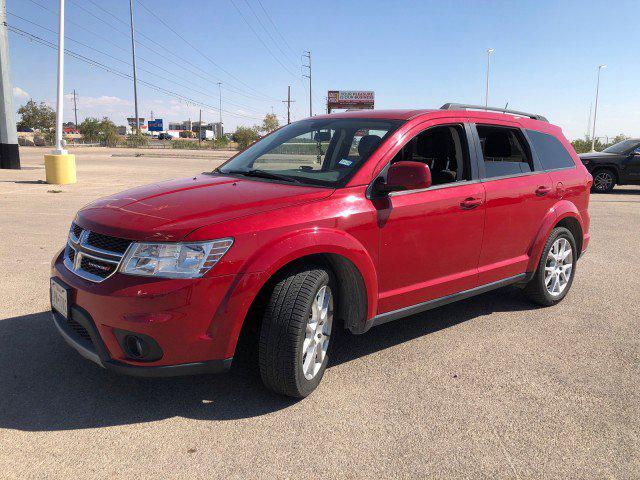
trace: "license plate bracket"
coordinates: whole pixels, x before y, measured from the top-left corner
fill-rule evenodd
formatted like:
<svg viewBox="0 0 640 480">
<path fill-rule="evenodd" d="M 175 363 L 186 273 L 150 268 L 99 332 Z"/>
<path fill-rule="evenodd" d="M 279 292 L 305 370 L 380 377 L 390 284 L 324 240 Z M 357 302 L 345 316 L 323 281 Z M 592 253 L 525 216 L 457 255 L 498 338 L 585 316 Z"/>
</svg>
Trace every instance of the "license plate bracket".
<svg viewBox="0 0 640 480">
<path fill-rule="evenodd" d="M 59 280 L 55 278 L 51 278 L 50 287 L 50 298 L 52 310 L 62 315 L 65 319 L 69 319 L 70 303 L 70 287 L 69 287 Z"/>
</svg>

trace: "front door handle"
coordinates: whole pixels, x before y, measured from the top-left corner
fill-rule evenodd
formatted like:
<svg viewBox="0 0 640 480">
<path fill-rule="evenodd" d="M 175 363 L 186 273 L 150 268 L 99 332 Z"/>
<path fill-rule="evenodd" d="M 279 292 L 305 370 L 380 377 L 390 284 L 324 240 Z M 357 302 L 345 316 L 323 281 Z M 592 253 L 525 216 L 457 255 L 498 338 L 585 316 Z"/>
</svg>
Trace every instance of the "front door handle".
<svg viewBox="0 0 640 480">
<path fill-rule="evenodd" d="M 482 204 L 483 200 L 481 198 L 473 197 L 468 197 L 460 203 L 460 205 L 461 209 L 465 210 L 469 210 L 477 207 Z"/>
<path fill-rule="evenodd" d="M 549 192 L 550 194 L 551 188 L 549 187 L 544 185 L 540 185 L 535 191 L 536 195 L 539 196 L 543 196 L 548 194 Z"/>
</svg>

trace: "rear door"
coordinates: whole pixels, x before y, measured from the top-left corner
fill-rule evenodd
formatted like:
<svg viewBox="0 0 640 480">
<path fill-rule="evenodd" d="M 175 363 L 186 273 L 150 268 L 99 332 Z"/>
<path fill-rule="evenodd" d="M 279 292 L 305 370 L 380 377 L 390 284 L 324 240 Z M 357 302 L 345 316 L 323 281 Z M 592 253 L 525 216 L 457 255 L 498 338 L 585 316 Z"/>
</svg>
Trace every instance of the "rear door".
<svg viewBox="0 0 640 480">
<path fill-rule="evenodd" d="M 470 153 L 471 142 L 468 138 L 469 130 L 463 121 L 447 121 L 428 121 L 408 132 L 403 143 L 390 152 L 388 161 L 408 160 L 426 162 L 431 168 L 434 185 L 426 189 L 390 193 L 388 197 L 372 200 L 377 209 L 380 233 L 379 282 L 379 314 L 414 305 L 472 288 L 477 285 L 477 265 L 480 252 L 484 219 L 484 189 L 477 177 L 477 167 L 471 163 L 475 156 Z"/>
<path fill-rule="evenodd" d="M 555 193 L 550 176 L 542 168 L 532 151 L 525 135 L 517 123 L 506 120 L 493 120 L 489 123 L 481 123 L 482 119 L 478 119 L 478 123 L 474 126 L 476 148 L 479 159 L 479 171 L 486 195 L 486 212 L 484 233 L 478 267 L 478 285 L 484 285 L 524 273 L 529 259 L 528 253 L 544 218 L 554 204 Z"/>
</svg>

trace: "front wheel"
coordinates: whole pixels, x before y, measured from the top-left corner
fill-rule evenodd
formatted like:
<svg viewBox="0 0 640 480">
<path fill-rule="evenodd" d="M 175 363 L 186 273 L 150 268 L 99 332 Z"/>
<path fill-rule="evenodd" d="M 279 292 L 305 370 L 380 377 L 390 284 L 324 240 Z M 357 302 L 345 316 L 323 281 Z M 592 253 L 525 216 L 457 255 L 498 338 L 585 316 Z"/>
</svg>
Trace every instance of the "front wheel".
<svg viewBox="0 0 640 480">
<path fill-rule="evenodd" d="M 543 306 L 551 306 L 560 302 L 567 294 L 572 284 L 575 273 L 577 254 L 576 243 L 572 233 L 564 227 L 557 227 L 551 233 L 545 245 L 535 274 L 523 290 L 526 296 L 531 300 Z"/>
<path fill-rule="evenodd" d="M 274 392 L 292 397 L 303 398 L 310 394 L 320 383 L 328 362 L 328 351 L 334 315 L 334 282 L 330 272 L 320 267 L 300 267 L 290 271 L 274 286 L 266 309 L 261 328 L 259 347 L 259 361 L 261 377 L 265 385 Z"/>
</svg>

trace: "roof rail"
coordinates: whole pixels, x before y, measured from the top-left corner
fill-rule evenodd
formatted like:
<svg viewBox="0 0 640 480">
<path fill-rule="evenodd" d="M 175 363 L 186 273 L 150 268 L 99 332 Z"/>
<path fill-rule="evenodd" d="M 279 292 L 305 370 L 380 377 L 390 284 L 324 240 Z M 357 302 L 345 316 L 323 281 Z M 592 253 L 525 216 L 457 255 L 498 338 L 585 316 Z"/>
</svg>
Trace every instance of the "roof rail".
<svg viewBox="0 0 640 480">
<path fill-rule="evenodd" d="M 464 104 L 452 103 L 446 103 L 440 108 L 443 110 L 480 110 L 496 112 L 503 113 L 507 113 L 520 116 L 528 117 L 532 119 L 541 121 L 548 122 L 547 118 L 541 115 L 535 114 L 519 111 L 494 107 L 481 106 L 477 105 Z"/>
</svg>

